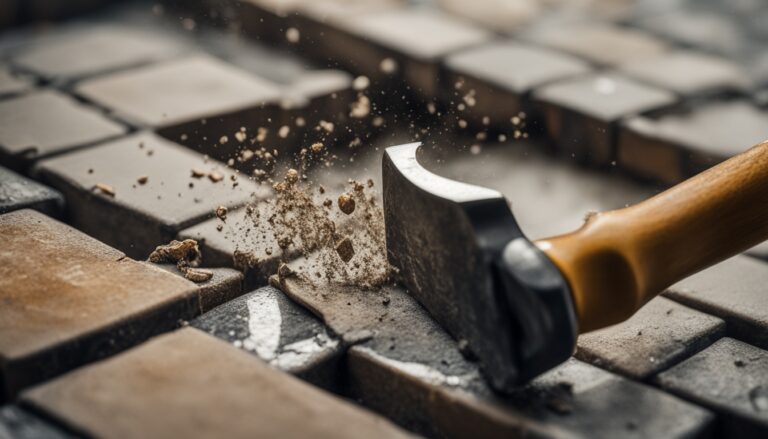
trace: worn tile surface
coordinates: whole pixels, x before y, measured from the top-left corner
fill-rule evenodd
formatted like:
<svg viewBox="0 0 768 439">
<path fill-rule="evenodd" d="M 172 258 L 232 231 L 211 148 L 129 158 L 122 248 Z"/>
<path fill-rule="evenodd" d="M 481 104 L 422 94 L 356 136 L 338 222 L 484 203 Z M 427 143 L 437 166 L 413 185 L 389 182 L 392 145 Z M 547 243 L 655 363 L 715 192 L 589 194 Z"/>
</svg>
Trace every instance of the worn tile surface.
<svg viewBox="0 0 768 439">
<path fill-rule="evenodd" d="M 50 188 L 16 173 L 1 166 L 0 167 L 0 214 L 20 209 L 29 208 L 37 210 L 47 214 L 55 216 L 60 214 L 64 205 L 64 199 L 60 193 Z"/>
<path fill-rule="evenodd" d="M 174 41 L 161 34 L 144 29 L 134 29 L 117 25 L 82 25 L 40 33 L 11 59 L 14 64 L 39 76 L 58 82 L 72 80 L 164 60 L 174 57 L 184 49 L 178 41 Z"/>
<path fill-rule="evenodd" d="M 702 171 L 767 139 L 768 135 L 768 113 L 745 100 L 732 100 L 711 103 L 685 111 L 672 112 L 654 117 L 639 116 L 626 121 L 619 139 L 618 154 L 620 164 L 631 171 L 646 177 L 673 183 Z"/>
<path fill-rule="evenodd" d="M 670 287 L 664 295 L 689 306 L 722 318 L 728 323 L 728 333 L 764 348 L 768 348 L 768 305 L 765 293 L 768 280 L 768 264 L 762 261 L 744 256 L 735 256 L 688 278 Z"/>
<path fill-rule="evenodd" d="M 601 65 L 614 66 L 631 61 L 643 58 L 652 58 L 658 56 L 666 51 L 668 47 L 663 41 L 647 33 L 641 31 L 604 24 L 596 23 L 581 24 L 558 26 L 550 26 L 531 32 L 523 37 L 527 40 L 582 57 Z"/>
<path fill-rule="evenodd" d="M 656 373 L 667 368 L 705 348 L 725 333 L 725 322 L 718 318 L 693 310 L 663 297 L 658 297 L 649 302 L 627 321 L 611 327 L 584 334 L 579 336 L 576 357 L 598 366 L 638 380 L 643 380 Z"/>
<path fill-rule="evenodd" d="M 280 98 L 280 91 L 271 82 L 248 73 L 209 56 L 199 55 L 170 61 L 152 66 L 111 75 L 83 82 L 76 89 L 79 94 L 113 111 L 116 115 L 134 123 L 155 127 L 164 127 L 250 109 L 257 109 Z"/>
<path fill-rule="evenodd" d="M 124 254 L 31 209 L 0 215 L 0 233 L 4 241 L 0 259 L 0 345 L 3 386 L 7 397 L 13 397 L 21 388 L 59 374 L 84 363 L 112 354 L 152 335 L 175 327 L 179 319 L 188 319 L 196 314 L 198 309 L 196 289 L 194 284 L 148 264 L 126 258 Z"/>
<path fill-rule="evenodd" d="M 385 420 L 274 369 L 255 358 L 194 328 L 188 328 L 157 338 L 119 356 L 80 370 L 25 393 L 24 400 L 93 436 L 131 438 L 180 436 L 193 438 L 219 436 L 235 438 L 280 437 L 357 438 L 363 432 L 370 438 L 391 438 L 408 437 L 405 433 Z"/>
<path fill-rule="evenodd" d="M 550 84 L 535 90 L 535 98 L 544 108 L 546 126 L 550 139 L 555 142 L 565 156 L 570 156 L 585 162 L 601 165 L 607 165 L 614 159 L 616 128 L 614 124 L 624 118 L 641 113 L 666 107 L 676 102 L 672 93 L 613 74 L 607 75 L 600 74 L 582 77 Z"/>
<path fill-rule="evenodd" d="M 709 407 L 723 415 L 721 426 L 723 437 L 764 437 L 768 432 L 768 385 L 765 380 L 768 373 L 768 352 L 731 338 L 724 338 L 709 348 L 658 376 L 657 381 L 663 388 L 695 402 Z"/>
<path fill-rule="evenodd" d="M 281 287 L 288 295 L 306 305 L 349 343 L 356 343 L 348 353 L 350 393 L 366 404 L 410 429 L 430 435 L 457 437 L 472 435 L 499 437 L 526 433 L 538 437 L 614 437 L 626 435 L 680 437 L 699 434 L 707 430 L 712 419 L 709 413 L 649 387 L 636 384 L 592 366 L 573 360 L 541 377 L 512 395 L 502 398 L 490 391 L 475 363 L 466 360 L 456 344 L 409 295 L 399 288 L 386 288 L 380 291 L 368 291 L 334 285 L 312 285 L 296 278 L 284 279 Z"/>
<path fill-rule="evenodd" d="M 0 153 L 17 165 L 26 165 L 33 160 L 119 136 L 125 132 L 124 127 L 106 118 L 93 109 L 83 106 L 71 98 L 52 91 L 42 91 L 0 101 Z"/>
<path fill-rule="evenodd" d="M 297 375 L 303 379 L 325 388 L 334 389 L 339 387 L 340 373 L 339 359 L 343 352 L 343 347 L 338 338 L 329 331 L 326 326 L 302 307 L 288 298 L 280 291 L 272 287 L 263 287 L 224 304 L 206 313 L 192 321 L 191 325 L 230 343 L 234 346 L 253 354 L 281 370 Z"/>
<path fill-rule="evenodd" d="M 37 170 L 42 178 L 64 193 L 68 201 L 67 211 L 73 225 L 139 259 L 145 259 L 156 246 L 173 239 L 180 230 L 214 216 L 217 206 L 232 208 L 265 196 L 265 189 L 249 181 L 247 177 L 227 169 L 222 163 L 204 159 L 202 155 L 149 133 L 140 133 L 107 144 L 44 161 Z M 223 178 L 217 183 L 207 176 L 196 178 L 191 175 L 193 170 L 219 174 Z M 107 184 L 114 192 L 113 196 L 94 187 L 98 184 Z M 148 177 L 143 185 L 138 181 L 140 177 Z"/>
</svg>

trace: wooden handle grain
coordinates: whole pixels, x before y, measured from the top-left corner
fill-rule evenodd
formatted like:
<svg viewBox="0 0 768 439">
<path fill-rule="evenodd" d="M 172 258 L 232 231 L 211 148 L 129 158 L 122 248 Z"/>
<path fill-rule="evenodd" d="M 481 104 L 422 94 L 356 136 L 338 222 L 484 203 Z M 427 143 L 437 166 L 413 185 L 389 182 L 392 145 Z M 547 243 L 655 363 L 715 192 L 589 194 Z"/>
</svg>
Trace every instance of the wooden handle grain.
<svg viewBox="0 0 768 439">
<path fill-rule="evenodd" d="M 569 282 L 572 291 L 581 333 L 623 321 L 648 301 L 669 286 L 690 275 L 768 239 L 768 140 L 662 193 L 636 205 L 618 210 L 591 215 L 580 229 L 572 233 L 540 241 L 536 243 L 555 263 Z"/>
</svg>

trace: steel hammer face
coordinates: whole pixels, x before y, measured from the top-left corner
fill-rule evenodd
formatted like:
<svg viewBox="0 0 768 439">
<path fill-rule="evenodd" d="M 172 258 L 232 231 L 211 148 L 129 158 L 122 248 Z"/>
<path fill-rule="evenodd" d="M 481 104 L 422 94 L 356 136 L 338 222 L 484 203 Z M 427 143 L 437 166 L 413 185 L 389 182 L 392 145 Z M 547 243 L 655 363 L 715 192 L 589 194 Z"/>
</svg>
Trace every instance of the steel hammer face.
<svg viewBox="0 0 768 439">
<path fill-rule="evenodd" d="M 432 174 L 419 164 L 416 157 L 420 144 L 413 143 L 387 148 L 383 159 L 383 191 L 388 259 L 400 272 L 400 279 L 409 292 L 458 340 L 466 340 L 492 386 L 499 391 L 508 391 L 566 360 L 573 352 L 578 331 L 568 283 L 549 258 L 524 236 L 517 224 L 506 199 L 496 191 L 455 181 Z"/>
</svg>

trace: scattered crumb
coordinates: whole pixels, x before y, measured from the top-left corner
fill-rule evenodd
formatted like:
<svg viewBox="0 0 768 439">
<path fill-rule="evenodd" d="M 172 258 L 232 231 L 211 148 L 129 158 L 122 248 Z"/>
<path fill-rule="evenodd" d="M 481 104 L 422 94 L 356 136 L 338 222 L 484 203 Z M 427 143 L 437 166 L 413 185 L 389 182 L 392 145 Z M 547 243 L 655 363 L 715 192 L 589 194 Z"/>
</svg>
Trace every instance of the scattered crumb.
<svg viewBox="0 0 768 439">
<path fill-rule="evenodd" d="M 137 182 L 141 185 L 142 185 L 146 184 L 148 180 L 148 176 L 140 176 L 137 180 Z"/>
<path fill-rule="evenodd" d="M 195 168 L 194 167 L 191 171 L 191 176 L 194 178 L 201 178 L 207 176 L 208 174 L 206 171 Z"/>
<path fill-rule="evenodd" d="M 209 174 L 208 173 L 208 177 L 212 182 L 216 183 L 221 181 L 224 177 L 224 175 L 217 171 L 214 171 Z"/>
<path fill-rule="evenodd" d="M 345 263 L 351 260 L 355 253 L 351 240 L 347 237 L 344 237 L 336 246 L 336 251 L 339 256 Z"/>
<path fill-rule="evenodd" d="M 102 193 L 111 197 L 114 197 L 116 193 L 113 187 L 109 185 L 102 183 L 96 183 L 94 187 L 94 188 Z"/>
<path fill-rule="evenodd" d="M 228 210 L 225 206 L 218 206 L 215 211 L 216 216 L 222 221 L 226 221 Z"/>
<path fill-rule="evenodd" d="M 323 143 L 317 142 L 315 143 L 313 143 L 310 148 L 312 152 L 317 154 L 318 153 L 322 152 L 324 150 L 324 146 Z"/>
<path fill-rule="evenodd" d="M 193 282 L 198 283 L 205 282 L 209 280 L 213 277 L 213 272 L 206 270 L 195 268 L 187 267 L 179 268 L 183 273 L 185 278 Z"/>
<path fill-rule="evenodd" d="M 353 197 L 348 194 L 341 194 L 338 199 L 338 206 L 341 211 L 347 215 L 349 215 L 353 213 L 355 209 L 355 202 Z"/>
</svg>

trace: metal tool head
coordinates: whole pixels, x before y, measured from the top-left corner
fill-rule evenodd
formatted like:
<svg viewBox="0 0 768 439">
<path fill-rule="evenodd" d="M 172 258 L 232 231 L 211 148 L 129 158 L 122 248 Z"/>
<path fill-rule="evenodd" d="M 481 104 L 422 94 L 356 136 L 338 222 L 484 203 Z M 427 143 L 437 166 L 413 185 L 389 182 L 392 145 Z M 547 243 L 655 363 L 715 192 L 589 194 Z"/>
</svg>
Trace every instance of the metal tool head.
<svg viewBox="0 0 768 439">
<path fill-rule="evenodd" d="M 522 234 L 504 196 L 497 191 L 444 178 L 427 171 L 418 162 L 416 157 L 420 142 L 387 148 L 383 161 L 383 190 L 388 258 L 400 271 L 401 280 L 412 295 L 458 340 L 466 340 L 492 386 L 499 391 L 508 391 L 566 360 L 573 353 L 577 332 L 576 321 L 570 292 L 566 281 L 549 258 Z"/>
</svg>

